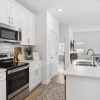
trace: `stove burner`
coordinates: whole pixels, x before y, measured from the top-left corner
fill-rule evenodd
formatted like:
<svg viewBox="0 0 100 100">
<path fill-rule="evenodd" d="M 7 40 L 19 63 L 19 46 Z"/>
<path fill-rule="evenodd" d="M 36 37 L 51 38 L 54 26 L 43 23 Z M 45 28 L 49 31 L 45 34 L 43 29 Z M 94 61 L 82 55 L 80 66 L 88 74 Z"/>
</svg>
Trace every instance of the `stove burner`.
<svg viewBox="0 0 100 100">
<path fill-rule="evenodd" d="M 3 58 L 8 57 L 7 54 L 0 53 L 0 58 Z"/>
</svg>

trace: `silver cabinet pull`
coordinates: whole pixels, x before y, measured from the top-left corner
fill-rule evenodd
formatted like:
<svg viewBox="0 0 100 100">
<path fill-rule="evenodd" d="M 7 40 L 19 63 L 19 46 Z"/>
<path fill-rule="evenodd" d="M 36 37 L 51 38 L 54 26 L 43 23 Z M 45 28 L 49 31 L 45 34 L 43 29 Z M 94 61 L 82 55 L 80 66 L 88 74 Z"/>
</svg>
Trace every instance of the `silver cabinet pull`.
<svg viewBox="0 0 100 100">
<path fill-rule="evenodd" d="M 38 70 L 36 70 L 36 75 L 38 75 Z"/>
<path fill-rule="evenodd" d="M 8 17 L 8 23 L 10 23 L 10 17 Z"/>
<path fill-rule="evenodd" d="M 30 38 L 28 38 L 28 42 L 30 45 Z"/>
<path fill-rule="evenodd" d="M 13 16 L 11 19 L 11 24 L 13 24 Z"/>
</svg>

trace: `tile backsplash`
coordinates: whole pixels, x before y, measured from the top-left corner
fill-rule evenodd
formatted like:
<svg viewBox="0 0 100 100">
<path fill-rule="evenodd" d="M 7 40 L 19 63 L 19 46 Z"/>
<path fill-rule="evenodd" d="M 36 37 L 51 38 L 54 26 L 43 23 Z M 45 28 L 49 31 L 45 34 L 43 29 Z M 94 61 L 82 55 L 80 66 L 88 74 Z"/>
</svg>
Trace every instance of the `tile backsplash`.
<svg viewBox="0 0 100 100">
<path fill-rule="evenodd" d="M 14 45 L 13 45 L 9 43 L 0 43 L 0 53 L 11 53 L 9 52 L 14 53 Z"/>
<path fill-rule="evenodd" d="M 17 47 L 22 47 L 22 51 L 23 59 L 25 59 L 25 53 L 23 48 L 28 47 L 26 46 L 19 45 L 17 44 L 5 43 L 0 43 L 0 53 L 13 53 L 14 55 L 14 48 Z"/>
<path fill-rule="evenodd" d="M 23 57 L 25 56 L 23 50 L 24 46 L 25 48 L 26 46 L 17 45 L 9 43 L 0 43 L 0 53 L 13 53 L 14 55 L 14 48 L 17 47 L 22 47 Z"/>
</svg>

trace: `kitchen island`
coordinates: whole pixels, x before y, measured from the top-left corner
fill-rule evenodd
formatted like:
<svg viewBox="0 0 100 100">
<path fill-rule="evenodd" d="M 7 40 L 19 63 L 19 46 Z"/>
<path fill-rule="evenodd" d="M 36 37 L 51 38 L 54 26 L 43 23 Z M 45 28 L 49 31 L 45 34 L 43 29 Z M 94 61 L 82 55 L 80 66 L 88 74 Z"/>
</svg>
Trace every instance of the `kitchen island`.
<svg viewBox="0 0 100 100">
<path fill-rule="evenodd" d="M 67 68 L 64 72 L 63 74 L 66 76 L 66 100 L 100 100 L 100 69 L 99 65 L 95 62 L 97 67 L 89 66 L 84 66 L 76 65 L 76 62 L 78 61 L 74 61 L 74 63 Z"/>
</svg>

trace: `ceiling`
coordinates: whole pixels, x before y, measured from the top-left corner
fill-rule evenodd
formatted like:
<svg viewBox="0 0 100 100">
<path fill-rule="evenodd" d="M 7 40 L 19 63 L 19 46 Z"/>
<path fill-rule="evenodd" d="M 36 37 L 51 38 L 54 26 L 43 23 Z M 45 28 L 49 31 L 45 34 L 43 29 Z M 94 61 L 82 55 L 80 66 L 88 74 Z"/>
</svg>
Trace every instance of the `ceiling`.
<svg viewBox="0 0 100 100">
<path fill-rule="evenodd" d="M 100 26 L 100 0 L 15 0 L 18 2 L 22 5 L 24 6 L 33 12 L 36 13 L 42 10 L 47 9 L 51 12 L 54 17 L 60 22 L 60 25 L 64 25 L 77 26 L 91 26 L 92 24 L 92 28 L 94 26 Z M 64 10 L 62 12 L 58 12 L 58 9 L 61 8 Z"/>
</svg>

